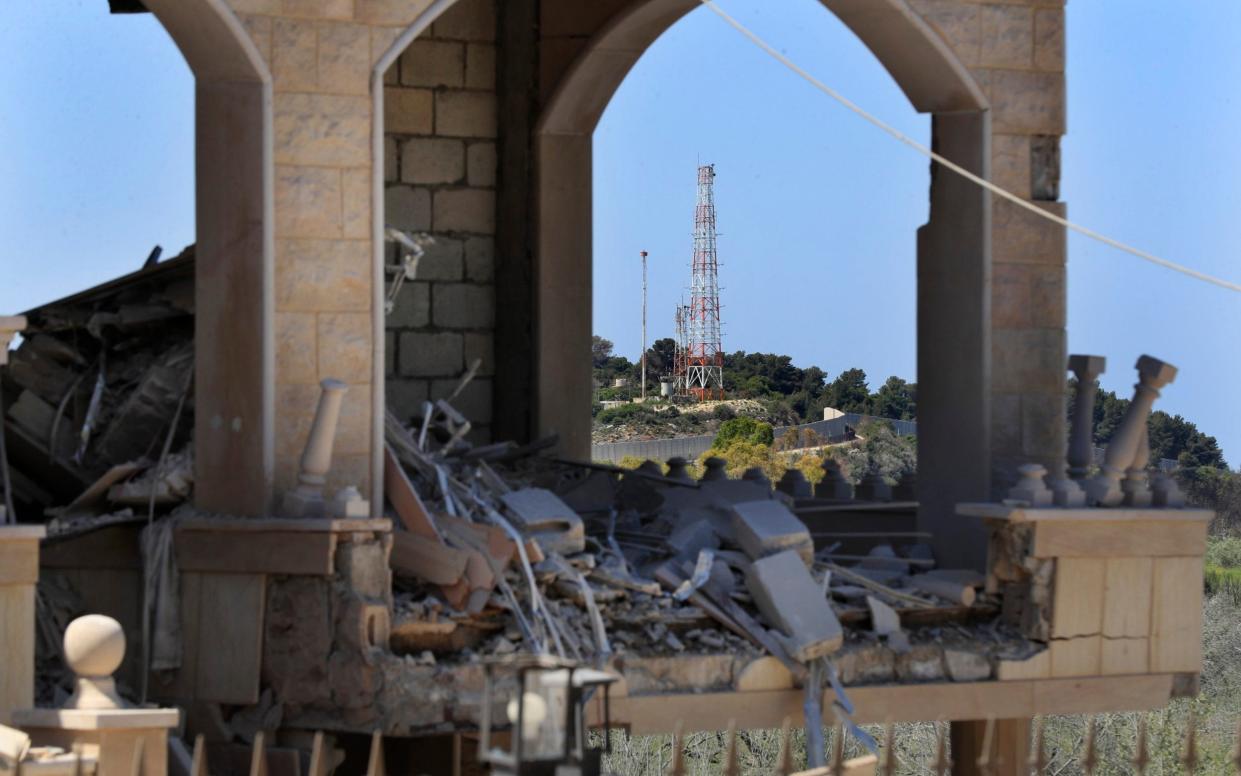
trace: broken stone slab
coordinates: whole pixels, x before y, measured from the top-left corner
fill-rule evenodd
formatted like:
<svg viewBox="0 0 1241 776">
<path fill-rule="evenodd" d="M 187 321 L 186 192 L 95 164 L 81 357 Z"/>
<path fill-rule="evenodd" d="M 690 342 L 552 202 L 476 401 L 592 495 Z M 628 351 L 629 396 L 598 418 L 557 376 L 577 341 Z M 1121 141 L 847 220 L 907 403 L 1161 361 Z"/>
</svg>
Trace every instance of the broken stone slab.
<svg viewBox="0 0 1241 776">
<path fill-rule="evenodd" d="M 872 620 L 872 631 L 881 636 L 886 636 L 895 633 L 901 632 L 901 628 L 899 616 L 892 608 L 872 596 L 867 596 L 866 602 L 870 611 Z"/>
<path fill-rule="evenodd" d="M 667 544 L 676 556 L 688 558 L 697 557 L 699 552 L 703 549 L 717 550 L 720 545 L 720 540 L 710 519 L 704 517 L 680 525 L 668 537 Z"/>
<path fill-rule="evenodd" d="M 585 548 L 585 532 L 582 520 L 573 510 L 552 492 L 537 488 L 526 488 L 502 494 L 500 498 L 510 514 L 528 536 L 535 539 L 545 553 L 556 553 L 568 555 L 582 552 Z"/>
<path fill-rule="evenodd" d="M 733 530 L 737 544 L 754 560 L 788 550 L 794 550 L 806 566 L 813 564 L 813 541 L 807 528 L 785 505 L 773 500 L 742 502 L 733 506 Z"/>
<path fill-rule="evenodd" d="M 990 662 L 985 655 L 966 650 L 951 648 L 945 648 L 945 661 L 949 678 L 953 681 L 960 682 L 982 681 L 991 678 L 991 667 Z"/>
<path fill-rule="evenodd" d="M 793 658 L 803 663 L 835 652 L 843 644 L 843 630 L 833 611 L 799 555 L 795 550 L 788 550 L 757 560 L 752 566 L 746 578 L 747 586 L 759 610 L 783 635 L 783 642 Z"/>
</svg>

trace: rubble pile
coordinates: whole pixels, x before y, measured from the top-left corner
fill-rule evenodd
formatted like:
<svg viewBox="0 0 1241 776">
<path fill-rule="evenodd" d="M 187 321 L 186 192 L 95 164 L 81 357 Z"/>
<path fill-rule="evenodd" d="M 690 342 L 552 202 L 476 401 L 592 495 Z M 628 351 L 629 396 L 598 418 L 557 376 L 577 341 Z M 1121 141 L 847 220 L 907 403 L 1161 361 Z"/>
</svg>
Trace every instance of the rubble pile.
<svg viewBox="0 0 1241 776">
<path fill-rule="evenodd" d="M 4 415 L 13 488 L 18 514 L 39 514 L 44 508 L 65 506 L 120 464 L 157 459 L 171 433 L 174 451 L 187 445 L 193 424 L 193 398 L 190 393 L 193 371 L 193 248 L 180 256 L 25 313 L 28 322 L 24 337 L 3 373 Z M 130 492 L 118 503 L 137 507 L 138 492 Z M 169 484 L 173 492 L 188 489 L 189 481 Z"/>
<path fill-rule="evenodd" d="M 838 653 L 847 641 L 883 640 L 894 653 L 908 652 L 919 639 L 916 628 L 934 632 L 957 623 L 987 620 L 999 610 L 993 597 L 979 594 L 985 579 L 973 571 L 938 569 L 922 534 L 907 533 L 908 541 L 869 540 L 862 554 L 843 554 L 840 542 L 817 541 L 797 513 L 849 503 L 810 496 L 807 483 L 791 476 L 774 488 L 757 472 L 739 480 L 726 477 L 723 460 L 709 459 L 701 481 L 691 479 L 684 461 L 673 459 L 667 469 L 650 460 L 635 470 L 565 461 L 546 454 L 554 438 L 522 447 L 509 442 L 473 448 L 464 439 L 469 424 L 444 400 L 431 404 L 407 427 L 389 413 L 387 421 L 386 495 L 397 516 L 391 563 L 395 579 L 391 648 L 422 664 L 475 660 L 480 653 L 547 652 L 601 665 L 613 657 L 715 653 L 772 654 L 800 679 L 813 660 Z"/>
</svg>

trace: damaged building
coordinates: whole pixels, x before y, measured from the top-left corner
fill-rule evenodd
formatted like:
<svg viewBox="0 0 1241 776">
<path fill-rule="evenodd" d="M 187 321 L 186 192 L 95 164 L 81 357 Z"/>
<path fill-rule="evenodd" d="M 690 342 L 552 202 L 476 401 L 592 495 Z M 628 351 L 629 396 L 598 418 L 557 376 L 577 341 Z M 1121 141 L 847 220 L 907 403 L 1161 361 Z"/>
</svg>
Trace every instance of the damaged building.
<svg viewBox="0 0 1241 776">
<path fill-rule="evenodd" d="M 460 758 L 489 711 L 483 668 L 502 655 L 548 654 L 611 672 L 610 723 L 640 733 L 779 726 L 786 716 L 801 721 L 807 684 L 855 723 L 947 719 L 964 747 L 988 717 L 1015 726 L 1035 715 L 1149 709 L 1195 691 L 1200 657 L 1201 563 L 1210 513 L 1187 508 L 1167 475 L 1147 477 L 1146 411 L 1177 370 L 1149 356 L 1138 360 L 1139 396 L 1097 474 L 1064 431 L 1066 363 L 1079 378 L 1079 420 L 1103 361 L 1065 352 L 1065 232 L 939 167 L 933 169 L 929 220 L 918 232 L 918 473 L 893 493 L 881 482 L 856 493 L 832 470 L 816 490 L 793 475 L 773 485 L 757 471 L 732 480 L 713 462 L 698 481 L 676 460 L 628 471 L 589 462 L 592 132 L 613 93 L 642 52 L 698 0 L 350 0 L 145 0 L 113 4 L 115 11 L 154 13 L 183 53 L 196 79 L 197 244 L 187 253 L 24 313 L 22 341 L 2 373 L 10 526 L 0 526 L 0 548 L 38 565 L 0 578 L 0 614 L 30 629 L 1 660 L 30 670 L 0 690 L 0 722 L 26 708 L 72 704 L 76 685 L 59 637 L 80 614 L 105 614 L 122 624 L 127 648 L 115 676 L 123 699 L 182 709 L 187 738 L 204 735 L 220 772 L 262 733 L 275 748 L 309 752 L 314 730 L 331 734 L 351 774 L 374 730 L 389 738 L 391 756 Z M 1064 12 L 1062 0 L 822 0 L 876 55 L 918 111 L 930 115 L 937 152 L 1055 214 L 1064 116 Z M 590 696 L 588 718 L 602 720 L 601 696 Z M 979 28 L 1005 46 L 980 46 Z"/>
</svg>

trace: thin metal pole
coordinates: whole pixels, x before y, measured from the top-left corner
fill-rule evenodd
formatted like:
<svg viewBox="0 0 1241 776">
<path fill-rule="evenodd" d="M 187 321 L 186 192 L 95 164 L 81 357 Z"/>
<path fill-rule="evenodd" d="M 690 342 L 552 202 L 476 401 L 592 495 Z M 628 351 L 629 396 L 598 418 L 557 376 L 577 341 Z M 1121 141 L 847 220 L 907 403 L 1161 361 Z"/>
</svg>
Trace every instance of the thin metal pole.
<svg viewBox="0 0 1241 776">
<path fill-rule="evenodd" d="M 641 394 L 643 403 L 645 403 L 646 397 L 647 373 L 647 262 L 648 252 L 644 250 L 640 252 L 642 261 L 642 355 Z"/>
</svg>

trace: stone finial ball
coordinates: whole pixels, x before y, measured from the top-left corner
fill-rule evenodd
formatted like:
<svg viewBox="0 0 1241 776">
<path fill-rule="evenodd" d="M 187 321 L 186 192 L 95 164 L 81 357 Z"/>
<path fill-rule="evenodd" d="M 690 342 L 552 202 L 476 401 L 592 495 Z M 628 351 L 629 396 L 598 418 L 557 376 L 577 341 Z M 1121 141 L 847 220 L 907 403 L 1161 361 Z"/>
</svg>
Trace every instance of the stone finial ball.
<svg viewBox="0 0 1241 776">
<path fill-rule="evenodd" d="M 69 624 L 64 635 L 64 656 L 69 667 L 77 676 L 94 677 L 111 676 L 120 666 L 125 656 L 126 644 L 124 632 L 119 622 L 108 616 L 93 614 L 80 617 Z"/>
</svg>

